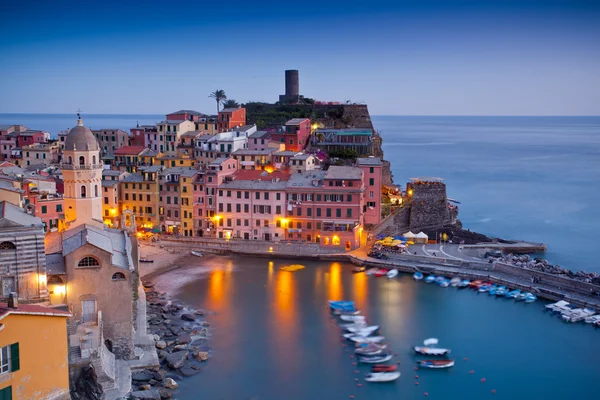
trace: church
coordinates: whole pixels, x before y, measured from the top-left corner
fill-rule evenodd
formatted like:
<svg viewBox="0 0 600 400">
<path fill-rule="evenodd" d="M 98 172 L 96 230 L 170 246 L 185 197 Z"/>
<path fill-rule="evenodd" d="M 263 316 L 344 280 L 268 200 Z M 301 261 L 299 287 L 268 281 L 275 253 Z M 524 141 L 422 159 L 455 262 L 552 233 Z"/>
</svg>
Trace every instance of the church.
<svg viewBox="0 0 600 400">
<path fill-rule="evenodd" d="M 69 359 L 71 378 L 75 379 L 80 369 L 91 362 L 96 367 L 98 375 L 114 387 L 118 376 L 118 360 L 124 360 L 128 366 L 151 366 L 158 363 L 152 337 L 146 334 L 145 295 L 141 287 L 138 274 L 138 243 L 134 232 L 107 228 L 102 221 L 102 188 L 101 183 L 103 166 L 100 161 L 100 147 L 91 130 L 84 126 L 79 115 L 77 126 L 70 130 L 65 140 L 63 162 L 61 166 L 64 182 L 65 216 L 65 231 L 48 234 L 46 241 L 46 268 L 48 293 L 52 305 L 67 305 L 73 316 L 68 322 L 69 334 Z"/>
</svg>

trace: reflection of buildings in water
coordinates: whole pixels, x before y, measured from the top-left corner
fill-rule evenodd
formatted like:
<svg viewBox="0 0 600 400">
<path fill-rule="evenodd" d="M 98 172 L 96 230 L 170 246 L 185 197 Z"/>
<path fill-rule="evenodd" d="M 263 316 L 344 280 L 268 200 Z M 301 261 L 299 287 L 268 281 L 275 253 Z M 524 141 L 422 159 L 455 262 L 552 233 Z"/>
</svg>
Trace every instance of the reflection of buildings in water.
<svg viewBox="0 0 600 400">
<path fill-rule="evenodd" d="M 329 300 L 341 300 L 343 295 L 343 288 L 341 280 L 342 265 L 338 262 L 333 262 L 330 266 L 329 273 L 327 277 L 328 294 Z"/>
<path fill-rule="evenodd" d="M 357 308 L 362 310 L 366 314 L 368 307 L 368 298 L 367 300 L 368 292 L 368 278 L 365 273 L 357 273 L 353 275 L 353 291 L 354 289 L 353 298 L 356 303 Z"/>
<path fill-rule="evenodd" d="M 274 265 L 273 261 L 269 261 L 268 264 L 268 277 L 267 284 L 270 286 L 272 282 L 274 271 Z"/>
<path fill-rule="evenodd" d="M 223 267 L 212 271 L 209 276 L 208 292 L 209 308 L 216 310 L 222 310 L 226 309 L 230 302 L 230 299 L 233 294 L 233 284 L 232 273 L 234 269 L 233 261 L 228 260 Z M 231 315 L 230 309 L 225 311 Z"/>
<path fill-rule="evenodd" d="M 377 294 L 379 303 L 382 308 L 392 311 L 383 315 L 384 320 L 381 325 L 386 324 L 392 327 L 402 325 L 407 315 L 411 315 L 415 300 L 416 293 L 415 292 L 416 285 L 412 284 L 402 285 L 398 278 L 391 280 L 384 278 L 379 279 L 385 279 L 380 286 Z"/>
</svg>

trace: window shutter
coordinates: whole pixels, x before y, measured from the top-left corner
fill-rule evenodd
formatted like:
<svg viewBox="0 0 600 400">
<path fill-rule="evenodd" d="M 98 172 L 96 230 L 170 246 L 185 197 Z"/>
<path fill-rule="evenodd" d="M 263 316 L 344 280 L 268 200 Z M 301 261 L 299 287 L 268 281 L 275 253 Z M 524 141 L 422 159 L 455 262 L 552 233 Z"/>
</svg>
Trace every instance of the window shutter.
<svg viewBox="0 0 600 400">
<path fill-rule="evenodd" d="M 11 372 L 19 371 L 20 367 L 19 350 L 19 345 L 20 344 L 16 343 L 10 345 L 10 349 L 11 355 L 10 353 L 11 359 Z"/>
<path fill-rule="evenodd" d="M 10 386 L 7 387 L 0 390 L 0 400 L 12 400 L 12 387 Z"/>
</svg>

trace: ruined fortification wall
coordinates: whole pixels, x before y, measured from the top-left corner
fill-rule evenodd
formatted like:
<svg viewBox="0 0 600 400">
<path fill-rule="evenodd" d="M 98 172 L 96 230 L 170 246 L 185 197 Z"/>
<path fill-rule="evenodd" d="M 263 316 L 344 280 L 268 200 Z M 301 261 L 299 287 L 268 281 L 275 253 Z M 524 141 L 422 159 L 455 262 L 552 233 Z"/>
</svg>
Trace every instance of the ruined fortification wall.
<svg viewBox="0 0 600 400">
<path fill-rule="evenodd" d="M 409 182 L 407 185 L 407 191 L 409 200 L 410 208 L 409 224 L 411 228 L 438 225 L 442 225 L 451 222 L 446 193 L 446 184 L 439 182 Z"/>
</svg>

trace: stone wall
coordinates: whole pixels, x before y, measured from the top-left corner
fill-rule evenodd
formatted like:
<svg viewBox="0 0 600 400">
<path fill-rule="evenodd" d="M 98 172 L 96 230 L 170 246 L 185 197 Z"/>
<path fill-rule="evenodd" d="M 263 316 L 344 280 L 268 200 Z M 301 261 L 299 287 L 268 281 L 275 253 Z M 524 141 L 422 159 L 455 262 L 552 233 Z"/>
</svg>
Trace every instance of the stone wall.
<svg viewBox="0 0 600 400">
<path fill-rule="evenodd" d="M 411 229 L 421 227 L 443 225 L 451 222 L 451 220 L 446 193 L 446 185 L 440 182 L 417 181 L 419 182 L 411 182 L 407 183 L 408 200 L 410 208 L 409 225 Z"/>
</svg>

